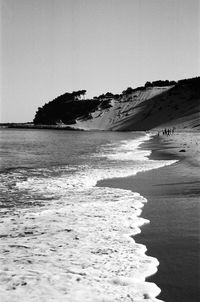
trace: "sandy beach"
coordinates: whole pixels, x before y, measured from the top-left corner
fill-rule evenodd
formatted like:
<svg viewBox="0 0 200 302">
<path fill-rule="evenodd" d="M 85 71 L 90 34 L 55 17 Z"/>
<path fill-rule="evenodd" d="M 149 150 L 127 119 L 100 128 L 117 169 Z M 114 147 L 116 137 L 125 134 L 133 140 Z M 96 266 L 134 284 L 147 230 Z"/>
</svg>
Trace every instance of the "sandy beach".
<svg viewBox="0 0 200 302">
<path fill-rule="evenodd" d="M 140 146 L 144 150 L 153 150 L 149 158 L 154 160 L 167 159 L 165 160 L 174 159 L 178 160 L 173 165 L 145 172 L 139 173 L 135 176 L 122 179 L 115 179 L 102 181 L 99 185 L 128 189 L 138 192 L 148 200 L 142 212 L 141 216 L 150 220 L 150 224 L 143 226 L 141 234 L 137 235 L 134 239 L 139 243 L 145 244 L 148 250 L 146 254 L 157 258 L 160 263 L 157 273 L 149 278 L 149 281 L 154 282 L 161 288 L 161 293 L 158 298 L 167 302 L 187 302 L 185 301 L 195 302 L 199 301 L 200 291 L 199 285 L 200 279 L 199 234 L 200 202 L 199 198 L 200 192 L 200 177 L 199 173 L 200 159 L 199 133 L 195 132 L 186 132 L 181 131 L 169 136 L 155 134 L 151 139 Z"/>
</svg>

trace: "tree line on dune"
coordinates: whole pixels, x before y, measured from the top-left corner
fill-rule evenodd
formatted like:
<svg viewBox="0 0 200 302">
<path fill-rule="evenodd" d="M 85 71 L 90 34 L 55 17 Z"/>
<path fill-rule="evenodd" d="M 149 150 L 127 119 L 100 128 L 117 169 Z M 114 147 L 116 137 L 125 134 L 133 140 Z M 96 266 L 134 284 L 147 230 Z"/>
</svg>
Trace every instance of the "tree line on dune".
<svg viewBox="0 0 200 302">
<path fill-rule="evenodd" d="M 135 91 L 144 90 L 149 88 L 158 87 L 174 86 L 178 87 L 186 84 L 189 85 L 198 86 L 199 84 L 200 77 L 189 79 L 185 79 L 178 81 L 171 81 L 167 80 L 163 81 L 162 80 L 150 82 L 146 82 L 144 86 L 139 87 L 135 88 L 129 87 L 120 94 L 114 94 L 110 92 L 97 96 L 92 99 L 85 99 L 86 90 L 81 90 L 70 92 L 72 93 L 67 92 L 57 97 L 53 100 L 45 104 L 41 107 L 39 107 L 35 115 L 33 122 L 36 126 L 37 124 L 44 125 L 75 124 L 77 118 L 86 119 L 90 119 L 92 116 L 92 112 L 96 111 L 98 108 L 103 110 L 111 107 L 111 100 L 113 99 L 117 100 L 122 97 L 130 94 Z"/>
<path fill-rule="evenodd" d="M 65 124 L 72 125 L 70 124 L 75 124 L 78 117 L 84 119 L 88 119 L 92 118 L 91 113 L 97 110 L 97 108 L 102 109 L 102 110 L 107 109 L 111 107 L 110 100 L 120 96 L 116 94 L 115 95 L 109 92 L 101 95 L 92 99 L 85 99 L 86 90 L 80 90 L 78 91 L 74 91 L 71 93 L 68 92 L 64 94 L 59 96 L 53 100 L 45 104 L 41 107 L 39 107 L 35 115 L 33 122 L 35 125 L 40 124 L 46 125 Z"/>
</svg>

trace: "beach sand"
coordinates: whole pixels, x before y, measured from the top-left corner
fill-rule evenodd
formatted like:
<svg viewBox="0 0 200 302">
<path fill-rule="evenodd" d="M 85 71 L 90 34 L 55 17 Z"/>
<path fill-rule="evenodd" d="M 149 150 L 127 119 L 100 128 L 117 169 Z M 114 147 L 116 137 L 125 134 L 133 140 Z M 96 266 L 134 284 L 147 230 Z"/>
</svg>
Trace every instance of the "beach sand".
<svg viewBox="0 0 200 302">
<path fill-rule="evenodd" d="M 138 192 L 148 200 L 144 208 L 141 216 L 150 220 L 150 224 L 143 226 L 141 234 L 137 235 L 134 239 L 139 243 L 145 244 L 148 250 L 147 254 L 157 258 L 160 263 L 157 273 L 149 278 L 149 281 L 154 282 L 162 289 L 159 298 L 167 302 L 195 302 L 199 301 L 200 295 L 200 257 L 199 253 L 200 247 L 200 171 L 200 135 L 196 132 L 184 132 L 182 131 L 169 136 L 157 135 L 153 136 L 150 140 L 141 145 L 142 149 L 153 150 L 149 158 L 154 160 L 165 159 L 175 159 L 178 161 L 170 166 L 145 172 L 138 173 L 136 176 L 119 179 L 104 180 L 98 185 L 128 189 Z"/>
</svg>

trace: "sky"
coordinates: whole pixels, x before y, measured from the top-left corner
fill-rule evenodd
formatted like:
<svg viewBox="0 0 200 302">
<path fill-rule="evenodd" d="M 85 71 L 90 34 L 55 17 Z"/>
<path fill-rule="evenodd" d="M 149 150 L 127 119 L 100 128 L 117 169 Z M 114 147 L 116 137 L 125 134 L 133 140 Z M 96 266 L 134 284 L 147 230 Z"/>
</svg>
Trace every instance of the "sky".
<svg viewBox="0 0 200 302">
<path fill-rule="evenodd" d="M 66 92 L 85 89 L 89 98 L 107 92 L 120 93 L 128 87 L 135 87 L 144 85 L 146 81 L 165 79 L 174 80 L 199 76 L 200 70 L 200 0 L 0 0 L 1 5 L 0 56 L 0 122 L 27 122 L 33 120 L 37 108 Z"/>
</svg>

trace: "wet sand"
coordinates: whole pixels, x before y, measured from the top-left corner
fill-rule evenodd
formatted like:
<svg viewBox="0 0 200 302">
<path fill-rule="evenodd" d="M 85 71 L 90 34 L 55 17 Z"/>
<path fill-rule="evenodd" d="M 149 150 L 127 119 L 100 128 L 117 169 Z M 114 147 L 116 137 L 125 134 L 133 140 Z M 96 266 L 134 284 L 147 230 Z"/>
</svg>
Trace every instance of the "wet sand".
<svg viewBox="0 0 200 302">
<path fill-rule="evenodd" d="M 137 192 L 149 200 L 143 209 L 142 216 L 150 220 L 150 224 L 143 226 L 141 234 L 135 237 L 136 242 L 147 245 L 147 254 L 157 258 L 160 263 L 158 271 L 155 275 L 150 277 L 148 281 L 155 282 L 161 289 L 161 293 L 158 298 L 167 302 L 195 302 L 199 301 L 200 295 L 200 223 L 200 165 L 199 133 L 185 133 L 181 132 L 170 136 L 155 136 L 149 141 L 140 146 L 143 149 L 151 149 L 152 153 L 149 159 L 176 159 L 179 161 L 170 166 L 145 172 L 138 173 L 136 176 L 119 179 L 106 180 L 100 183 L 100 185 L 128 189 Z"/>
</svg>

